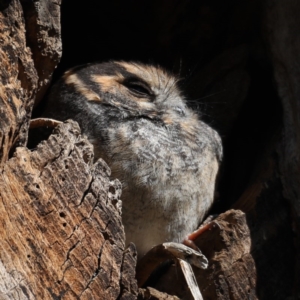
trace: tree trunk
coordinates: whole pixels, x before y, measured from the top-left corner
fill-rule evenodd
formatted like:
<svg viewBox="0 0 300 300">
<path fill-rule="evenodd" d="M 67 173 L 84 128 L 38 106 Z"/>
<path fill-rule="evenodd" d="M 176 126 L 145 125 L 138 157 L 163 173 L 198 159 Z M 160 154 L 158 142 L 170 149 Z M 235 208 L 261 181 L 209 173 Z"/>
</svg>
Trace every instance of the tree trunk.
<svg viewBox="0 0 300 300">
<path fill-rule="evenodd" d="M 59 5 L 58 1 L 41 1 L 31 2 L 23 1 L 23 9 L 19 1 L 11 1 L 3 4 L 1 14 L 1 34 L 2 46 L 0 50 L 2 59 L 1 114 L 1 155 L 2 167 L 0 183 L 1 236 L 0 265 L 1 278 L 0 299 L 135 299 L 137 295 L 137 285 L 134 277 L 136 260 L 135 246 L 131 245 L 126 250 L 124 243 L 124 232 L 121 220 L 121 187 L 118 180 L 111 181 L 109 167 L 101 159 L 93 166 L 93 150 L 89 142 L 80 136 L 80 128 L 73 122 L 60 125 L 46 141 L 38 145 L 36 149 L 31 151 L 24 147 L 27 141 L 28 125 L 35 97 L 40 97 L 48 84 L 60 56 Z M 26 42 L 30 45 L 33 53 L 26 47 Z M 27 41 L 25 37 L 25 23 L 27 31 Z"/>
<path fill-rule="evenodd" d="M 93 148 L 80 134 L 80 129 L 74 121 L 58 126 L 46 142 L 41 143 L 34 152 L 20 146 L 12 157 L 4 166 L 0 180 L 1 192 L 1 217 L 3 224 L 1 232 L 2 241 L 1 248 L 1 272 L 3 279 L 1 293 L 2 298 L 12 299 L 20 297 L 26 299 L 51 299 L 55 298 L 66 299 L 99 299 L 100 295 L 104 299 L 133 299 L 137 291 L 134 275 L 135 259 L 136 255 L 134 246 L 130 246 L 125 252 L 123 227 L 121 221 L 121 187 L 118 180 L 109 181 L 110 169 L 101 159 L 93 166 Z"/>
</svg>

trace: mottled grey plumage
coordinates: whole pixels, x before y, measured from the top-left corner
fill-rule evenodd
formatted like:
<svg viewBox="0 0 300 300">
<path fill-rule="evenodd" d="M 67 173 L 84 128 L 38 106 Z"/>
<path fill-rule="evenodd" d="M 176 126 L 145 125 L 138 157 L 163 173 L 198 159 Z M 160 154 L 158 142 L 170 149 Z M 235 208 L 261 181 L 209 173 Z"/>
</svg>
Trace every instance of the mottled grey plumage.
<svg viewBox="0 0 300 300">
<path fill-rule="evenodd" d="M 93 144 L 96 158 L 102 157 L 111 168 L 113 177 L 119 178 L 123 185 L 123 222 L 125 229 L 127 242 L 134 241 L 141 256 L 153 246 L 168 241 L 181 242 L 188 234 L 195 230 L 213 203 L 215 179 L 222 154 L 221 142 L 217 133 L 207 125 L 198 120 L 197 116 L 188 108 L 178 87 L 176 78 L 159 68 L 143 64 L 119 62 L 107 62 L 76 67 L 68 71 L 52 89 L 45 116 L 60 120 L 73 119 L 79 123 L 83 132 Z"/>
</svg>

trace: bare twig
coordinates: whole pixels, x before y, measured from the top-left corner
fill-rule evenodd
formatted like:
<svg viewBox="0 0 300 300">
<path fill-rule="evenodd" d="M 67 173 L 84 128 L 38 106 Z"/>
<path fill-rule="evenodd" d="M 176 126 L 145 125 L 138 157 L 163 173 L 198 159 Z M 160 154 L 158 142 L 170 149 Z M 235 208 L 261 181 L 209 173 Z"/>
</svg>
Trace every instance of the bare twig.
<svg viewBox="0 0 300 300">
<path fill-rule="evenodd" d="M 44 118 L 39 118 L 35 119 L 32 119 L 30 122 L 30 129 L 32 129 L 42 127 L 48 127 L 53 128 L 62 123 L 63 122 L 54 119 Z"/>
<path fill-rule="evenodd" d="M 186 281 L 191 292 L 194 298 L 194 300 L 203 300 L 203 298 L 200 289 L 198 285 L 193 271 L 190 264 L 185 261 L 181 259 L 178 259 L 180 266 Z"/>
</svg>

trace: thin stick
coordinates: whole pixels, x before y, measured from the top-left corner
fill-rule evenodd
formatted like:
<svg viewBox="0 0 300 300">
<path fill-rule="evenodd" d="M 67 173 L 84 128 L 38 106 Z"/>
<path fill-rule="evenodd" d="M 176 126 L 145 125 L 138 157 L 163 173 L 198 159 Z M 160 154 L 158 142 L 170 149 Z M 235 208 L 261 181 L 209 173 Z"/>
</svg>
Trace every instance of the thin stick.
<svg viewBox="0 0 300 300">
<path fill-rule="evenodd" d="M 181 259 L 178 259 L 180 266 L 186 281 L 189 288 L 193 296 L 194 300 L 203 300 L 203 298 L 200 289 L 198 285 L 192 269 L 190 264 L 185 261 Z"/>
</svg>

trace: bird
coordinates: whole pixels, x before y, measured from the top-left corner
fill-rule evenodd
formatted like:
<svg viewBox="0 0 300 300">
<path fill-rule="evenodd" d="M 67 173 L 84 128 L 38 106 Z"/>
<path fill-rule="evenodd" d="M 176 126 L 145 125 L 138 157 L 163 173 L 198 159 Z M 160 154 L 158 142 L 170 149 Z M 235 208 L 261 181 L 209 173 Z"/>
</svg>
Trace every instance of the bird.
<svg viewBox="0 0 300 300">
<path fill-rule="evenodd" d="M 166 242 L 181 242 L 198 227 L 213 204 L 216 178 L 222 157 L 222 143 L 218 133 L 199 118 L 198 114 L 188 107 L 188 102 L 180 88 L 180 79 L 159 66 L 137 62 L 115 61 L 105 61 L 77 66 L 66 71 L 50 90 L 44 116 L 62 121 L 72 119 L 78 122 L 83 133 L 94 146 L 95 159 L 103 158 L 111 169 L 111 176 L 120 180 L 122 184 L 122 221 L 125 229 L 126 243 L 133 242 L 136 246 L 139 258 L 154 246 Z"/>
</svg>

